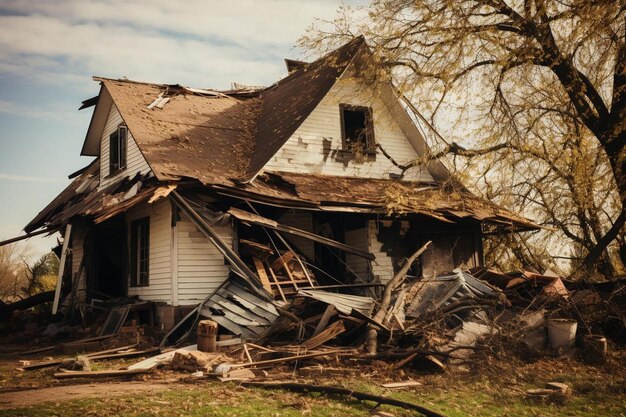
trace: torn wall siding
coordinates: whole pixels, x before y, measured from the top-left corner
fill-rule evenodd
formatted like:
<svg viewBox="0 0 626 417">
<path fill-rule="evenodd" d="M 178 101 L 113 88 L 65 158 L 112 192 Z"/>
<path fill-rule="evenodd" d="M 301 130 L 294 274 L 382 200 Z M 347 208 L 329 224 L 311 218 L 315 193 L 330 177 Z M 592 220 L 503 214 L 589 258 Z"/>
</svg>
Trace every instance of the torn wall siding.
<svg viewBox="0 0 626 417">
<path fill-rule="evenodd" d="M 369 251 L 377 257 L 372 263 L 372 273 L 375 279 L 379 280 L 382 283 L 386 283 L 393 278 L 394 270 L 392 258 L 383 249 L 383 243 L 377 239 L 379 230 L 378 225 L 379 222 L 375 220 L 368 220 L 368 231 Z"/>
<path fill-rule="evenodd" d="M 358 161 L 346 155 L 342 150 L 341 117 L 338 104 L 362 105 L 369 102 L 373 110 L 375 141 L 400 164 L 406 164 L 419 158 L 415 150 L 391 115 L 386 105 L 373 88 L 356 79 L 343 75 L 303 123 L 263 169 L 270 171 L 283 171 L 287 172 L 388 179 L 390 173 L 401 173 L 399 169 L 377 149 L 375 157 L 367 157 L 362 161 Z M 433 178 L 424 167 L 418 166 L 407 171 L 404 179 L 423 182 L 434 182 Z"/>
<path fill-rule="evenodd" d="M 150 172 L 150 168 L 146 160 L 139 149 L 130 131 L 127 131 L 127 156 L 126 154 L 127 164 L 126 169 L 113 176 L 109 176 L 109 139 L 110 135 L 117 131 L 118 126 L 124 123 L 124 122 L 115 104 L 112 104 L 104 129 L 101 140 L 100 163 L 100 184 L 99 188 L 101 189 L 118 180 L 123 177 L 133 176 L 139 172 L 143 174 Z"/>
<path fill-rule="evenodd" d="M 175 266 L 177 273 L 177 305 L 186 305 L 197 304 L 221 285 L 227 278 L 229 274 L 229 268 L 222 255 L 206 238 L 185 215 L 181 213 L 180 220 L 176 222 L 176 231 L 177 265 Z M 215 225 L 211 226 L 225 242 L 232 247 L 233 230 L 230 224 L 220 226 Z"/>
</svg>

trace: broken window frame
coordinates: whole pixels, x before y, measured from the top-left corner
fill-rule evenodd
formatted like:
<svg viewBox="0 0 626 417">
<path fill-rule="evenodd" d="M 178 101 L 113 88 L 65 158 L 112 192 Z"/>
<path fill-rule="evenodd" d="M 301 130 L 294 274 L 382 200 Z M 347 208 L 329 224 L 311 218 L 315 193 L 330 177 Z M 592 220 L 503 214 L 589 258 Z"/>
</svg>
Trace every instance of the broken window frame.
<svg viewBox="0 0 626 417">
<path fill-rule="evenodd" d="M 130 287 L 141 287 L 149 285 L 149 265 L 150 231 L 150 217 L 142 217 L 131 222 L 129 241 L 130 254 L 129 259 Z"/>
<path fill-rule="evenodd" d="M 371 107 L 363 106 L 357 106 L 343 103 L 339 105 L 340 111 L 342 142 L 342 147 L 343 151 L 355 154 L 359 152 L 365 155 L 375 155 L 376 153 L 373 117 L 373 112 Z M 346 126 L 345 113 L 346 111 L 357 112 L 357 111 L 365 113 L 365 142 L 361 150 L 352 144 L 356 142 L 362 144 L 362 140 L 350 141 L 349 142 L 346 133 Z"/>
<path fill-rule="evenodd" d="M 109 137 L 109 176 L 115 175 L 126 169 L 127 159 L 127 144 L 128 130 L 126 125 L 120 124 L 115 131 Z"/>
</svg>

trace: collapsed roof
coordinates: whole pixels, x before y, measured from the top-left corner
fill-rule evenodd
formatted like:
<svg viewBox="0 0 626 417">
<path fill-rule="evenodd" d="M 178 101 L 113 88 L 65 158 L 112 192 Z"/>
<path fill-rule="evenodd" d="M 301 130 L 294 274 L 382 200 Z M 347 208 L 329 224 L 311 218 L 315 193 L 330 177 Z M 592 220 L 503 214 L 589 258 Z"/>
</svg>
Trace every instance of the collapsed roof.
<svg viewBox="0 0 626 417">
<path fill-rule="evenodd" d="M 165 183 L 195 182 L 228 196 L 251 199 L 268 204 L 313 210 L 355 211 L 377 213 L 418 213 L 446 222 L 454 222 L 467 218 L 504 226 L 511 230 L 526 230 L 538 228 L 532 222 L 512 212 L 480 199 L 465 190 L 454 190 L 441 182 L 428 184 L 388 179 L 377 179 L 262 171 L 263 167 L 286 142 L 325 96 L 337 80 L 355 60 L 370 53 L 363 37 L 359 37 L 310 64 L 293 65 L 288 76 L 268 88 L 239 88 L 228 91 L 202 90 L 175 85 L 153 84 L 124 80 L 97 78 L 101 83 L 101 92 L 97 99 L 85 100 L 83 107 L 97 105 L 82 150 L 83 155 L 99 156 L 101 132 L 110 107 L 115 104 L 152 172 L 153 178 L 128 178 L 103 188 L 97 188 L 98 162 L 93 163 L 25 227 L 26 232 L 45 226 L 61 226 L 73 216 L 91 216 L 101 221 L 147 199 Z M 428 166 L 436 180 L 446 169 L 436 160 L 436 166 Z M 139 181 L 138 191 L 132 198 L 122 198 Z M 418 143 L 417 148 L 424 148 L 426 143 Z M 398 117 L 407 117 L 405 111 Z"/>
</svg>

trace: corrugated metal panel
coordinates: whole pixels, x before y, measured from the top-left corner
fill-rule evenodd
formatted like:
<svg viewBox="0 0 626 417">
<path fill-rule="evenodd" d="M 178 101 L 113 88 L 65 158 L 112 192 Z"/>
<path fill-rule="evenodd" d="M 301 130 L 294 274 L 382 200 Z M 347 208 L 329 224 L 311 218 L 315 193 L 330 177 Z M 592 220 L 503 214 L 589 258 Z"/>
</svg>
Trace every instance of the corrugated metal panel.
<svg viewBox="0 0 626 417">
<path fill-rule="evenodd" d="M 321 290 L 300 290 L 297 295 L 299 296 L 308 297 L 334 306 L 341 313 L 348 315 L 352 314 L 354 310 L 366 316 L 370 316 L 374 306 L 374 302 L 373 298 L 346 294 L 334 293 Z"/>
<path fill-rule="evenodd" d="M 206 318 L 213 320 L 236 335 L 248 340 L 253 340 L 257 338 L 274 322 L 279 315 L 276 309 L 271 303 L 267 302 L 248 292 L 243 288 L 237 284 L 231 281 L 226 284 L 217 290 L 204 305 L 200 311 L 200 315 Z"/>
</svg>

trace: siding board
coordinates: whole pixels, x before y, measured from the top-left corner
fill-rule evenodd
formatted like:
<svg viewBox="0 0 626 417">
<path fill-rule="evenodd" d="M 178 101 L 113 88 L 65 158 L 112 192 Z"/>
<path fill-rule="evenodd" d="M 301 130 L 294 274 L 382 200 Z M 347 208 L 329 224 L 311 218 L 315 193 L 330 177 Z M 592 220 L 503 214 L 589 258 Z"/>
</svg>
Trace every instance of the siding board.
<svg viewBox="0 0 626 417">
<path fill-rule="evenodd" d="M 342 149 L 340 103 L 358 106 L 370 106 L 373 110 L 375 139 L 396 162 L 404 164 L 417 160 L 419 156 L 392 116 L 384 101 L 373 90 L 358 79 L 343 76 L 336 84 L 292 136 L 265 166 L 264 170 L 329 175 L 388 179 L 390 173 L 401 173 L 398 168 L 377 149 L 375 161 L 355 162 L 354 160 L 347 162 L 336 160 L 337 151 Z M 418 166 L 407 171 L 404 178 L 408 180 L 430 182 L 434 179 L 424 167 Z"/>
<path fill-rule="evenodd" d="M 224 259 L 220 252 L 201 234 L 187 217 L 181 214 L 181 218 L 176 224 L 178 271 L 177 277 L 178 283 L 178 304 L 183 305 L 196 304 L 201 301 L 225 281 L 229 273 L 228 265 L 225 264 Z M 228 244 L 232 245 L 232 229 L 230 225 L 224 226 L 213 226 L 216 232 Z"/>
<path fill-rule="evenodd" d="M 135 219 L 150 216 L 149 268 L 149 285 L 145 287 L 128 287 L 128 295 L 136 295 L 145 300 L 159 301 L 171 303 L 171 231 L 170 227 L 171 211 L 171 205 L 166 201 L 162 201 L 148 205 L 144 205 L 131 209 L 127 214 L 128 230 L 130 230 L 130 223 Z"/>
<path fill-rule="evenodd" d="M 115 104 L 112 104 L 102 135 L 100 147 L 100 187 L 103 188 L 122 177 L 133 176 L 140 172 L 144 173 L 150 172 L 150 168 L 147 162 L 143 156 L 129 130 L 127 132 L 127 164 L 126 169 L 109 178 L 109 136 L 116 131 L 118 126 L 124 122 Z"/>
</svg>

